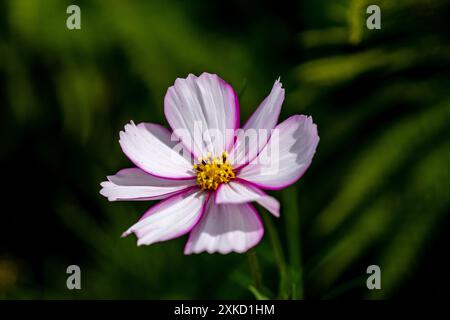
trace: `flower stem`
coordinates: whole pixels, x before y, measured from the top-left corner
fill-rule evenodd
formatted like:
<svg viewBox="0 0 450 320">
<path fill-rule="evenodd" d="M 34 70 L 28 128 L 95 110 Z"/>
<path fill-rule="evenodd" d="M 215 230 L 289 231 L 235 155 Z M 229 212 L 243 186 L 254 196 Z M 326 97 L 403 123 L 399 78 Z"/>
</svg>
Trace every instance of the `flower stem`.
<svg viewBox="0 0 450 320">
<path fill-rule="evenodd" d="M 274 253 L 275 260 L 279 271 L 280 277 L 279 294 L 279 298 L 284 299 L 288 299 L 289 295 L 288 282 L 288 275 L 286 271 L 286 266 L 280 240 L 277 231 L 274 226 L 269 216 L 270 215 L 263 215 L 264 219 L 269 235 Z"/>
<path fill-rule="evenodd" d="M 300 234 L 301 226 L 298 201 L 298 195 L 295 187 L 291 187 L 283 190 L 282 197 L 285 216 L 286 217 L 285 222 L 288 253 L 289 259 L 289 271 L 290 281 L 292 285 L 292 299 L 304 299 L 303 284 L 302 250 Z"/>
<path fill-rule="evenodd" d="M 261 291 L 263 287 L 262 282 L 262 277 L 256 252 L 253 250 L 247 252 L 248 263 L 249 265 L 251 275 L 254 283 L 254 287 L 259 291 Z"/>
</svg>

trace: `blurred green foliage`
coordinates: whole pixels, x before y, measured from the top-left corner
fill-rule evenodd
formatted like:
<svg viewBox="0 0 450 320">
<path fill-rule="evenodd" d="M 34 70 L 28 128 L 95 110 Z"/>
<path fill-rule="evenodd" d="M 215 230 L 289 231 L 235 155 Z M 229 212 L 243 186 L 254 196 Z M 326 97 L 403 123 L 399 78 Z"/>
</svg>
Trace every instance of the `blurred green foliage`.
<svg viewBox="0 0 450 320">
<path fill-rule="evenodd" d="M 401 296 L 442 296 L 450 280 L 445 271 L 446 233 L 449 229 L 450 153 L 450 36 L 446 13 L 450 6 L 447 1 L 403 0 L 396 1 L 322 0 L 288 3 L 264 1 L 213 3 L 209 1 L 101 1 L 11 0 L 0 2 L 1 161 L 4 172 L 5 200 L 13 209 L 1 210 L 3 231 L 0 240 L 0 298 L 262 298 L 269 297 L 294 298 L 385 298 Z M 152 203 L 110 203 L 98 194 L 100 180 L 120 169 L 132 166 L 118 146 L 118 133 L 129 120 L 166 123 L 163 114 L 163 95 L 176 78 L 205 71 L 219 74 L 240 93 L 242 123 L 268 93 L 274 80 L 280 76 L 287 91 L 282 118 L 297 113 L 311 114 L 318 125 L 321 140 L 314 162 L 300 182 L 274 195 L 282 201 L 282 217 L 276 220 L 261 210 L 268 232 L 255 251 L 263 274 L 264 293 L 252 287 L 245 255 L 182 255 L 184 238 L 137 249 L 135 239 L 119 237 Z M 369 264 L 379 264 L 382 271 L 382 290 L 368 291 L 365 286 L 366 269 Z M 66 27 L 66 7 L 73 2 L 81 7 L 83 29 L 70 32 Z M 66 266 L 80 264 L 83 278 L 81 291 L 66 290 Z M 379 4 L 382 14 L 382 30 L 367 30 L 365 8 L 370 4 Z"/>
</svg>

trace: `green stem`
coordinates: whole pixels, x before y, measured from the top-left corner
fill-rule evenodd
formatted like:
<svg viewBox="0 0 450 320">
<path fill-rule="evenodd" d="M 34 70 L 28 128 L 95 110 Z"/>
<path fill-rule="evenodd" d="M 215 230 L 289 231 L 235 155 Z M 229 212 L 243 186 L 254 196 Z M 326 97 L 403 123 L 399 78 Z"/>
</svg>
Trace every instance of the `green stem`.
<svg viewBox="0 0 450 320">
<path fill-rule="evenodd" d="M 279 294 L 279 298 L 284 299 L 288 299 L 289 295 L 288 282 L 288 275 L 286 271 L 286 266 L 280 240 L 277 231 L 274 226 L 268 214 L 264 214 L 263 217 L 266 227 L 268 231 L 272 246 L 276 263 L 279 271 L 280 277 Z"/>
<path fill-rule="evenodd" d="M 254 250 L 250 250 L 252 251 L 247 252 L 247 256 L 251 275 L 254 283 L 255 288 L 259 291 L 261 291 L 263 287 L 262 282 L 262 277 L 259 265 L 258 259 Z"/>
<path fill-rule="evenodd" d="M 290 187 L 283 191 L 282 196 L 285 218 L 286 216 L 285 222 L 288 252 L 289 254 L 289 272 L 292 284 L 292 299 L 303 299 L 304 295 L 303 288 L 302 252 L 300 234 L 301 224 L 299 212 L 298 199 L 297 191 L 295 187 Z"/>
</svg>

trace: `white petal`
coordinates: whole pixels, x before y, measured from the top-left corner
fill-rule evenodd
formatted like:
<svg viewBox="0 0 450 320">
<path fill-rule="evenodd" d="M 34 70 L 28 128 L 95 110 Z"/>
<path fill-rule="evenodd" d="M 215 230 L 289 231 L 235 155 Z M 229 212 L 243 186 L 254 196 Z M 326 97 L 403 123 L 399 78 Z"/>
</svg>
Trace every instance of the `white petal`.
<svg viewBox="0 0 450 320">
<path fill-rule="evenodd" d="M 201 217 L 205 207 L 204 205 L 208 194 L 200 190 L 194 188 L 191 190 L 180 193 L 160 202 L 156 205 L 149 209 L 139 221 L 126 231 L 123 236 L 133 233 L 138 237 L 138 245 L 149 245 L 158 242 L 164 241 L 178 237 L 187 233 L 194 227 Z"/>
<path fill-rule="evenodd" d="M 284 100 L 285 92 L 280 81 L 276 80 L 270 93 L 263 101 L 257 109 L 248 120 L 241 130 L 237 130 L 236 142 L 230 154 L 229 159 L 232 164 L 238 168 L 250 162 L 254 159 L 266 144 L 271 135 L 271 131 L 277 124 L 282 104 Z"/>
<path fill-rule="evenodd" d="M 166 198 L 173 194 L 196 184 L 195 180 L 177 180 L 160 178 L 153 176 L 138 168 L 131 168 L 121 170 L 112 176 L 107 176 L 108 180 L 101 183 L 102 188 L 100 192 L 103 196 L 107 197 L 109 201 L 132 200 L 156 200 Z"/>
<path fill-rule="evenodd" d="M 220 185 L 215 194 L 215 200 L 217 204 L 231 203 L 231 204 L 252 202 L 254 201 L 264 207 L 275 216 L 279 218 L 280 206 L 278 200 L 268 195 L 258 188 L 244 181 L 230 181 L 229 183 Z"/>
<path fill-rule="evenodd" d="M 195 176 L 191 162 L 186 159 L 176 151 L 181 146 L 181 141 L 172 141 L 170 131 L 160 125 L 148 123 L 142 123 L 136 126 L 133 122 L 125 126 L 125 131 L 121 131 L 119 141 L 123 151 L 134 164 L 145 171 L 155 176 L 172 179 L 189 179 Z"/>
<path fill-rule="evenodd" d="M 263 225 L 258 214 L 252 205 L 247 203 L 243 204 L 215 204 L 212 196 L 209 201 L 204 215 L 199 223 L 191 232 L 185 248 L 185 254 L 199 253 L 205 251 L 209 253 L 218 252 L 222 254 L 233 252 L 243 253 L 257 244 L 262 238 L 264 231 Z"/>
<path fill-rule="evenodd" d="M 249 181 L 258 186 L 264 189 L 281 189 L 297 181 L 303 174 L 309 166 L 315 153 L 319 140 L 317 131 L 317 127 L 313 122 L 311 117 L 297 115 L 289 118 L 277 126 L 272 134 L 271 138 L 259 155 L 249 164 L 241 169 L 237 177 Z"/>
<path fill-rule="evenodd" d="M 166 94 L 164 104 L 164 109 L 166 117 L 175 134 L 177 134 L 189 150 L 191 150 L 196 157 L 204 156 L 208 152 L 215 156 L 220 156 L 223 151 L 230 149 L 233 143 L 233 137 L 234 131 L 239 125 L 239 107 L 237 97 L 231 86 L 214 74 L 203 73 L 198 77 L 191 74 L 185 79 L 178 78 L 173 86 L 169 88 Z"/>
<path fill-rule="evenodd" d="M 266 195 L 257 200 L 256 202 L 260 205 L 265 208 L 276 217 L 279 217 L 280 215 L 280 204 L 278 200 L 273 197 Z"/>
</svg>

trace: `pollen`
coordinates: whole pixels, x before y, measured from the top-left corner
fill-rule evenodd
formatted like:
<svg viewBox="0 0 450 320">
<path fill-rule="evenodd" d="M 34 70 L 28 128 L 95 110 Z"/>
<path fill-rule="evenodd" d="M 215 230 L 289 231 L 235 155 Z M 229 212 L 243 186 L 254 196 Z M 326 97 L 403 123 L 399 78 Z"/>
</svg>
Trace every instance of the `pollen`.
<svg viewBox="0 0 450 320">
<path fill-rule="evenodd" d="M 194 169 L 197 174 L 197 183 L 200 188 L 204 190 L 212 191 L 217 189 L 219 185 L 223 183 L 227 183 L 231 180 L 235 178 L 235 174 L 230 164 L 227 159 L 227 152 L 223 152 L 222 157 L 212 157 L 210 153 L 205 157 L 200 157 L 198 160 L 198 164 L 194 164 Z"/>
</svg>

